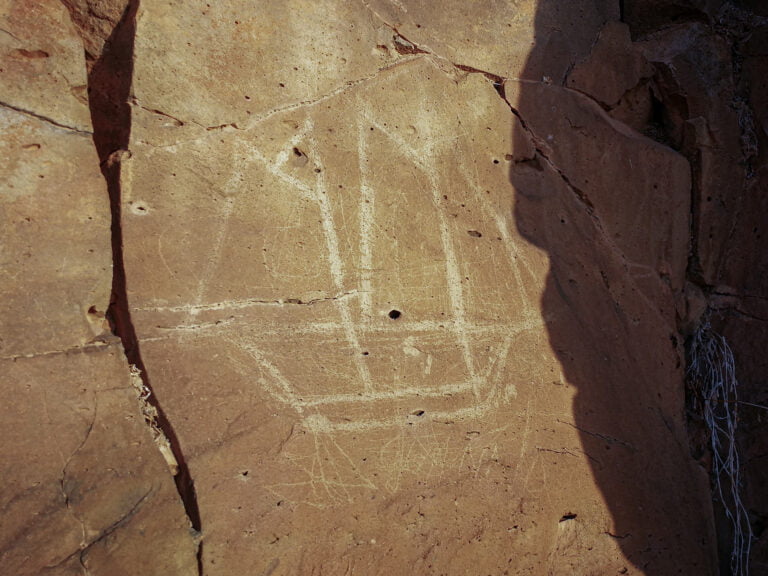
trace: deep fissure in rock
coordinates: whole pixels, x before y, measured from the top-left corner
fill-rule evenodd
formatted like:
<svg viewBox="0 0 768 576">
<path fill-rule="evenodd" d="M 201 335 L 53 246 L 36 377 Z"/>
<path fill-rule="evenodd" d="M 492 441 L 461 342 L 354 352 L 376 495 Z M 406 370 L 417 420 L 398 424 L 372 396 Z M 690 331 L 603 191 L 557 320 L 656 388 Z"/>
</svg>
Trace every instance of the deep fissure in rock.
<svg viewBox="0 0 768 576">
<path fill-rule="evenodd" d="M 140 369 L 143 384 L 151 393 L 146 401 L 157 410 L 156 424 L 168 440 L 178 464 L 178 471 L 174 479 L 180 498 L 193 529 L 201 533 L 201 522 L 195 487 L 178 438 L 151 385 L 149 376 L 143 361 L 137 336 L 131 317 L 127 294 L 124 260 L 121 212 L 121 198 L 122 194 L 120 176 L 122 158 L 131 156 L 128 148 L 131 128 L 131 110 L 129 102 L 133 72 L 133 57 L 136 22 L 139 0 L 118 0 L 113 7 L 121 14 L 106 38 L 99 38 L 99 31 L 93 23 L 94 15 L 90 6 L 80 0 L 62 0 L 83 40 L 88 68 L 88 96 L 93 128 L 93 138 L 100 162 L 100 168 L 107 184 L 112 219 L 111 236 L 113 259 L 112 291 L 107 316 L 114 334 L 120 337 L 128 363 Z M 198 541 L 198 572 L 202 574 L 202 542 Z"/>
</svg>

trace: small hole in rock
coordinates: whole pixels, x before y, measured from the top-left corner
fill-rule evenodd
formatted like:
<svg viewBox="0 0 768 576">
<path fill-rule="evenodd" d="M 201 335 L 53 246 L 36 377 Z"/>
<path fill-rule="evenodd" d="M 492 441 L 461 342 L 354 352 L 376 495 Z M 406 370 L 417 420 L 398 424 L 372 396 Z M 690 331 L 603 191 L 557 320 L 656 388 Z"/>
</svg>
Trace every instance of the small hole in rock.
<svg viewBox="0 0 768 576">
<path fill-rule="evenodd" d="M 494 159 L 493 162 L 494 164 L 498 164 L 501 162 L 497 159 Z"/>
<path fill-rule="evenodd" d="M 482 237 L 482 233 L 476 230 L 469 230 L 468 229 L 467 234 L 472 237 L 478 238 Z"/>
<path fill-rule="evenodd" d="M 399 310 L 393 309 L 388 314 L 389 318 L 394 320 L 399 319 L 402 313 Z"/>
<path fill-rule="evenodd" d="M 367 351 L 363 351 L 362 354 L 364 356 L 368 356 L 369 354 L 369 352 Z"/>
<path fill-rule="evenodd" d="M 572 513 L 567 513 L 562 516 L 559 522 L 563 522 L 568 520 L 572 520 L 576 518 L 578 514 Z"/>
<path fill-rule="evenodd" d="M 411 414 L 415 416 L 422 416 L 426 413 L 425 412 L 424 410 L 416 410 L 411 413 Z"/>
</svg>

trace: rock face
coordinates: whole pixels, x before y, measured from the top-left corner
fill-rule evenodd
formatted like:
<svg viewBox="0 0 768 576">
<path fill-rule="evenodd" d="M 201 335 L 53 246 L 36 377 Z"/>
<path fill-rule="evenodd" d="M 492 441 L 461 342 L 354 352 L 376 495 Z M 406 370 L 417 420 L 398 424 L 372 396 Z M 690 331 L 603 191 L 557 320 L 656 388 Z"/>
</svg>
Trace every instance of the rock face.
<svg viewBox="0 0 768 576">
<path fill-rule="evenodd" d="M 752 12 L 728 12 L 717 2 L 507 2 L 482 4 L 400 1 L 250 3 L 49 1 L 29 10 L 10 0 L 3 3 L 1 96 L 7 166 L 0 199 L 5 207 L 2 354 L 10 403 L 4 420 L 1 561 L 2 573 L 181 574 L 718 574 L 718 545 L 706 463 L 691 446 L 686 420 L 684 335 L 696 329 L 707 306 L 716 310 L 755 391 L 759 381 L 738 322 L 763 322 L 756 307 L 766 292 L 739 243 L 760 247 L 738 218 L 760 226 L 759 180 L 764 109 L 750 107 L 764 88 L 733 81 L 730 48 L 744 49 L 743 78 L 762 71 L 764 52 Z M 748 493 L 755 519 L 765 509 L 748 470 Z M 720 531 L 720 563 L 728 564 L 727 526 Z M 745 178 L 741 192 L 728 191 L 735 170 Z M 750 214 L 728 211 L 734 197 Z"/>
<path fill-rule="evenodd" d="M 200 11 L 157 3 L 140 7 L 137 19 L 131 159 L 123 163 L 123 224 L 128 299 L 146 367 L 178 435 L 195 482 L 205 539 L 203 562 L 207 574 L 255 571 L 397 573 L 412 565 L 418 573 L 505 572 L 562 573 L 617 572 L 645 564 L 661 574 L 675 567 L 701 572 L 713 564 L 706 509 L 706 478 L 689 459 L 682 412 L 680 348 L 673 345 L 675 296 L 682 291 L 687 260 L 689 169 L 684 157 L 614 122 L 593 100 L 553 82 L 583 59 L 575 79 L 607 50 L 589 47 L 598 35 L 629 43 L 627 27 L 602 25 L 611 11 L 533 12 L 503 33 L 519 42 L 520 30 L 569 21 L 578 36 L 549 35 L 532 54 L 528 44 L 500 65 L 500 55 L 478 53 L 476 39 L 442 51 L 460 14 L 333 3 L 323 5 L 323 25 L 312 26 L 296 7 L 237 13 L 213 6 Z M 217 58 L 174 55 L 200 48 L 164 42 L 181 22 L 199 43 L 218 46 Z M 612 83 L 618 95 L 648 74 L 649 64 L 635 50 L 636 72 Z M 690 499 L 657 486 L 688 486 Z M 154 55 L 164 45 L 173 74 Z M 290 44 L 291 49 L 274 53 L 268 46 Z"/>
<path fill-rule="evenodd" d="M 57 2 L 38 2 L 32 10 L 26 1 L 0 3 L 1 51 L 0 114 L 3 156 L 0 184 L 3 283 L 0 308 L 3 415 L 0 424 L 2 439 L 2 480 L 0 498 L 3 520 L 0 530 L 0 571 L 5 574 L 182 574 L 196 571 L 195 544 L 170 474 L 146 426 L 119 340 L 111 334 L 103 317 L 109 303 L 112 268 L 109 201 L 93 143 L 86 91 L 86 72 L 82 46 L 65 9 Z"/>
</svg>

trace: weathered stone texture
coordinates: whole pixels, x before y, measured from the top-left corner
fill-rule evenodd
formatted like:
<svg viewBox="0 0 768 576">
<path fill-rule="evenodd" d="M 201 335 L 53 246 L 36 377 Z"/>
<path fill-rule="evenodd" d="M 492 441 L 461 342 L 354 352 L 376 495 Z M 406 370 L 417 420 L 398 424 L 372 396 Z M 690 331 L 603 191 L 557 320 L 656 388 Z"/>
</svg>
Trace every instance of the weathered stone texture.
<svg viewBox="0 0 768 576">
<path fill-rule="evenodd" d="M 3 329 L 0 351 L 4 357 L 34 354 L 81 346 L 104 331 L 103 318 L 108 303 L 111 280 L 111 255 L 109 249 L 109 205 L 104 193 L 103 180 L 98 170 L 98 159 L 88 134 L 75 133 L 15 110 L 0 107 L 0 120 L 3 130 L 0 152 L 5 160 L 0 170 L 2 182 L 2 225 L 0 237 L 3 247 L 0 264 L 8 279 L 0 285 L 0 319 Z"/>
<path fill-rule="evenodd" d="M 753 26 L 739 50 L 738 58 L 743 58 L 743 66 L 739 84 L 742 101 L 739 120 L 745 129 L 742 134 L 752 146 L 748 148 L 752 155 L 746 162 L 742 158 L 739 177 L 730 184 L 738 192 L 729 204 L 728 219 L 731 225 L 719 267 L 718 284 L 710 298 L 718 324 L 733 348 L 740 384 L 740 399 L 747 403 L 739 407 L 745 501 L 749 511 L 756 540 L 753 546 L 751 573 L 755 574 L 768 571 L 768 532 L 765 527 L 768 516 L 768 495 L 764 489 L 768 480 L 768 441 L 764 433 L 768 395 L 765 377 L 768 367 L 765 351 L 768 340 L 768 276 L 765 272 L 768 265 L 768 237 L 766 230 L 768 207 L 768 153 L 768 83 L 768 14 L 764 5 L 754 3 L 754 10 L 765 17 Z"/>
<path fill-rule="evenodd" d="M 681 305 L 687 252 L 690 170 L 684 157 L 613 120 L 593 99 L 562 86 L 573 65 L 598 67 L 611 51 L 594 43 L 618 12 L 589 3 L 500 6 L 502 13 L 465 15 L 461 4 L 441 10 L 419 2 L 291 4 L 290 8 L 255 7 L 247 12 L 199 3 L 182 6 L 159 2 L 140 7 L 137 24 L 131 157 L 123 162 L 123 227 L 128 295 L 144 362 L 180 439 L 195 485 L 202 519 L 204 573 L 466 573 L 554 574 L 708 572 L 714 564 L 706 476 L 689 457 L 683 419 L 681 345 L 675 341 L 675 307 Z M 632 51 L 633 72 L 596 84 L 573 76 L 585 93 L 609 85 L 612 103 L 650 72 L 641 54 Z M 185 42 L 168 41 L 178 27 L 190 31 Z M 626 34 L 616 27 L 616 43 L 628 46 Z"/>
<path fill-rule="evenodd" d="M 171 478 L 144 421 L 119 341 L 109 333 L 104 315 L 109 303 L 112 274 L 109 201 L 91 134 L 83 50 L 65 9 L 56 1 L 29 3 L 7 1 L 0 3 L 0 153 L 4 159 L 0 171 L 0 333 L 0 391 L 4 399 L 0 430 L 0 511 L 0 573 L 18 575 L 61 574 L 188 574 L 196 572 L 195 542 Z"/>
<path fill-rule="evenodd" d="M 631 40 L 629 28 L 626 24 L 610 20 L 605 25 L 587 57 L 576 64 L 568 75 L 567 86 L 588 94 L 604 106 L 615 107 L 626 92 L 634 88 L 644 79 L 653 76 L 654 70 Z"/>
<path fill-rule="evenodd" d="M 549 343 L 558 358 L 564 378 L 577 391 L 572 404 L 574 424 L 579 427 L 584 451 L 599 461 L 590 460 L 593 474 L 612 516 L 614 535 L 624 536 L 620 546 L 627 559 L 651 573 L 708 571 L 713 557 L 705 550 L 713 544 L 711 530 L 706 528 L 708 514 L 693 500 L 666 493 L 661 486 L 687 485 L 703 496 L 706 492 L 706 473 L 689 462 L 685 429 L 682 423 L 683 393 L 673 382 L 682 380 L 681 346 L 675 335 L 675 301 L 680 302 L 685 277 L 690 179 L 688 164 L 679 154 L 638 134 L 611 119 L 597 103 L 571 90 L 547 84 L 507 83 L 507 93 L 526 125 L 519 138 L 530 139 L 536 149 L 517 157 L 510 176 L 516 192 L 515 221 L 525 239 L 548 251 L 550 268 L 540 306 L 545 318 Z M 694 542 L 690 525 L 701 526 Z M 654 342 L 652 351 L 637 345 Z M 651 548 L 653 559 L 641 560 Z"/>
<path fill-rule="evenodd" d="M 114 50 L 113 42 L 116 27 L 132 4 L 130 0 L 60 0 L 69 10 L 72 22 L 78 31 L 85 52 L 87 65 L 102 57 L 107 46 L 107 53 Z M 88 87 L 94 89 L 93 85 Z"/>
<path fill-rule="evenodd" d="M 383 0 L 370 0 L 363 3 L 380 19 L 410 42 L 436 55 L 442 60 L 456 65 L 469 66 L 507 78 L 522 78 L 540 80 L 545 76 L 557 83 L 561 83 L 572 66 L 586 55 L 606 20 L 619 19 L 618 5 L 611 1 L 554 3 L 525 1 L 521 2 L 457 3 L 436 10 L 434 3 L 422 0 L 390 2 Z"/>
<path fill-rule="evenodd" d="M 741 187 L 738 182 L 742 157 L 737 113 L 732 104 L 735 96 L 730 62 L 730 48 L 726 41 L 702 24 L 687 24 L 680 28 L 668 29 L 651 36 L 640 45 L 645 47 L 645 55 L 659 71 L 658 83 L 666 104 L 666 126 L 672 144 L 681 149 L 695 151 L 698 182 L 696 189 L 695 251 L 703 280 L 711 285 L 716 283 L 717 269 L 721 264 L 731 225 L 728 210 L 741 192 Z"/>
<path fill-rule="evenodd" d="M 125 359 L 118 345 L 16 360 L 2 360 L 5 393 L 12 396 L 2 419 L 3 454 L 2 485 L 0 496 L 4 519 L 0 533 L 0 564 L 5 574 L 35 574 L 45 573 L 80 574 L 86 569 L 92 574 L 191 574 L 196 570 L 194 541 L 167 468 L 155 446 L 138 409 L 138 393 L 129 380 Z"/>
<path fill-rule="evenodd" d="M 655 79 L 663 113 L 662 122 L 671 142 L 690 159 L 693 175 L 692 199 L 693 205 L 692 247 L 689 277 L 699 302 L 705 301 L 713 326 L 724 334 L 734 354 L 739 382 L 739 426 L 737 437 L 741 453 L 743 497 L 755 538 L 751 564 L 752 573 L 763 573 L 767 567 L 765 520 L 768 509 L 764 490 L 766 474 L 763 426 L 768 398 L 765 385 L 768 300 L 765 265 L 768 246 L 764 232 L 766 219 L 765 148 L 768 143 L 766 127 L 766 29 L 765 6 L 755 2 L 738 4 L 711 2 L 706 11 L 710 22 L 684 22 L 647 35 L 638 43 L 659 72 Z M 720 539 L 728 545 L 728 523 L 723 521 Z M 721 550 L 723 570 L 728 570 L 728 550 Z M 682 329 L 689 331 L 696 326 L 686 322 Z"/>
<path fill-rule="evenodd" d="M 12 574 L 716 574 L 718 562 L 706 462 L 693 460 L 686 427 L 684 335 L 695 330 L 707 308 L 733 344 L 753 410 L 764 404 L 765 276 L 754 255 L 766 253 L 764 176 L 768 126 L 765 22 L 720 0 L 426 2 L 421 0 L 241 2 L 94 0 L 0 1 L 0 242 L 0 367 L 7 404 L 1 421 L 0 572 Z M 755 529 L 765 524 L 761 441 L 746 445 L 747 495 Z M 177 487 L 153 438 L 147 385 L 180 466 Z M 110 328 L 122 337 L 130 360 L 148 372 L 138 379 Z M 761 419 L 745 417 L 747 433 L 759 434 Z M 765 554 L 766 536 L 756 530 L 758 556 Z"/>
<path fill-rule="evenodd" d="M 109 249 L 109 208 L 90 135 L 90 119 L 86 96 L 86 78 L 80 46 L 65 11 L 55 2 L 39 3 L 32 8 L 21 2 L 4 2 L 0 16 L 3 30 L 1 46 L 0 119 L 2 126 L 0 179 L 2 211 L 0 266 L 7 276 L 0 286 L 0 323 L 3 327 L 0 355 L 7 357 L 54 351 L 81 346 L 102 332 L 103 315 L 108 304 L 111 279 L 111 255 Z"/>
<path fill-rule="evenodd" d="M 5 106 L 42 117 L 60 125 L 84 132 L 90 132 L 90 115 L 87 104 L 86 74 L 80 55 L 82 47 L 67 14 L 55 0 L 45 0 L 31 4 L 12 0 L 3 0 L 0 10 L 0 18 L 4 32 L 0 33 L 0 56 L 3 62 L 2 76 L 3 80 L 0 86 L 0 100 Z"/>
</svg>

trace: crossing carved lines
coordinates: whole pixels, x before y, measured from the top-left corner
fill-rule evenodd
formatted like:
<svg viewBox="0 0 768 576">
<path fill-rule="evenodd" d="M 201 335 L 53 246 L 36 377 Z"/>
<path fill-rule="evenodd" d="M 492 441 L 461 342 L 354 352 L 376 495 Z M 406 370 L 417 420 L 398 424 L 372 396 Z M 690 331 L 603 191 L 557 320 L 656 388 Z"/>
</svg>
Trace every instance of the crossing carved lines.
<svg viewBox="0 0 768 576">
<path fill-rule="evenodd" d="M 472 176 L 465 164 L 459 163 L 457 167 L 464 178 L 466 185 L 473 191 L 478 204 L 486 219 L 494 224 L 497 232 L 502 240 L 510 267 L 515 280 L 515 284 L 524 302 L 532 302 L 533 295 L 529 293 L 529 289 L 521 274 L 520 265 L 526 268 L 530 275 L 534 277 L 528 261 L 519 251 L 510 234 L 508 224 L 504 218 L 485 198 L 482 190 L 477 183 L 477 173 Z M 530 314 L 533 310 L 527 307 L 524 312 Z"/>
<path fill-rule="evenodd" d="M 343 213 L 338 193 L 328 185 L 333 170 L 342 171 L 343 167 L 330 163 L 315 110 L 303 109 L 292 133 L 280 145 L 238 135 L 234 145 L 232 189 L 254 174 L 267 174 L 277 188 L 269 194 L 289 193 L 317 216 L 317 236 L 321 262 L 331 283 L 319 297 L 305 303 L 296 298 L 243 298 L 207 302 L 208 287 L 218 270 L 226 243 L 235 241 L 228 232 L 240 196 L 228 190 L 218 216 L 219 228 L 209 248 L 208 260 L 200 275 L 191 304 L 147 306 L 136 310 L 180 315 L 179 322 L 159 328 L 170 337 L 225 340 L 232 353 L 227 361 L 244 380 L 251 380 L 277 402 L 289 407 L 324 442 L 333 442 L 333 434 L 403 426 L 407 401 L 428 405 L 431 420 L 446 421 L 483 414 L 510 400 L 517 394 L 506 365 L 518 342 L 544 325 L 533 301 L 536 291 L 525 286 L 527 278 L 536 278 L 526 256 L 518 249 L 507 219 L 486 197 L 475 167 L 455 152 L 463 135 L 433 130 L 429 120 L 419 124 L 418 139 L 392 128 L 362 96 L 345 97 L 352 113 L 347 132 L 356 137 L 351 153 L 354 159 L 347 175 L 357 177 L 352 203 L 354 215 Z M 381 200 L 377 170 L 381 146 L 391 149 L 386 157 L 399 159 L 403 173 L 412 173 L 424 190 L 416 190 L 429 227 L 415 232 L 433 240 L 429 260 L 411 262 L 412 267 L 435 267 L 434 284 L 424 287 L 440 296 L 445 316 L 431 319 L 404 318 L 394 322 L 376 307 L 389 280 L 381 274 L 384 243 L 392 239 L 381 234 L 381 221 L 388 208 L 387 199 Z M 478 321 L 468 303 L 472 295 L 467 270 L 466 236 L 457 232 L 445 191 L 460 185 L 502 242 L 484 257 L 487 266 L 502 265 L 510 271 L 498 288 L 490 287 L 485 293 L 502 297 L 507 286 L 511 286 L 520 309 L 492 320 Z M 305 468 L 315 487 L 333 491 L 333 498 L 344 497 L 344 486 L 329 487 L 322 462 L 309 462 Z M 407 363 L 408 378 L 383 374 L 381 365 Z M 297 170 L 293 162 L 297 148 L 310 159 L 312 170 Z M 443 170 L 448 162 L 457 169 L 460 178 L 446 176 Z M 317 348 L 298 359 L 301 345 Z M 385 351 L 375 357 L 368 357 L 369 346 Z M 297 304 L 316 306 L 308 313 L 305 305 L 299 314 Z M 357 225 L 357 245 L 349 227 Z M 396 272 L 407 275 L 408 261 Z M 295 363 L 309 362 L 302 373 Z"/>
<path fill-rule="evenodd" d="M 220 262 L 222 249 L 226 239 L 229 227 L 229 223 L 236 204 L 236 196 L 228 196 L 225 200 L 220 216 L 221 224 L 214 240 L 213 247 L 211 255 L 205 265 L 202 273 L 199 279 L 193 305 L 188 310 L 186 322 L 190 324 L 192 316 L 196 314 L 196 307 L 200 306 L 203 301 L 209 283 L 215 272 Z M 237 175 L 236 174 L 231 177 L 229 185 L 236 179 Z"/>
<path fill-rule="evenodd" d="M 318 165 L 317 180 L 317 188 L 315 192 L 315 199 L 319 206 L 322 219 L 322 225 L 327 247 L 330 268 L 332 277 L 337 289 L 342 292 L 345 288 L 344 268 L 338 241 L 337 231 L 334 221 L 325 179 L 325 170 L 319 150 L 313 134 L 314 125 L 309 114 L 305 123 L 308 139 L 315 153 L 315 160 Z M 355 353 L 355 364 L 365 393 L 371 393 L 373 389 L 372 381 L 367 365 L 363 362 L 362 353 L 353 321 L 349 304 L 347 300 L 337 300 L 337 305 L 350 347 Z"/>
<path fill-rule="evenodd" d="M 302 445 L 303 450 L 293 452 L 287 447 L 284 455 L 306 480 L 269 484 L 264 487 L 281 499 L 293 500 L 291 496 L 295 494 L 300 495 L 300 502 L 316 507 L 322 508 L 330 504 L 352 501 L 354 493 L 361 489 L 376 490 L 378 486 L 361 471 L 347 451 L 335 437 L 333 431 L 322 416 L 310 415 L 304 419 L 304 427 L 308 433 L 310 446 Z"/>
<path fill-rule="evenodd" d="M 377 121 L 369 111 L 363 113 L 366 120 L 387 136 L 422 172 L 428 179 L 431 194 L 439 224 L 440 238 L 443 248 L 445 259 L 448 295 L 452 310 L 455 333 L 462 347 L 465 364 L 473 382 L 476 386 L 476 378 L 473 360 L 466 329 L 466 318 L 460 273 L 458 263 L 445 213 L 442 207 L 443 200 L 440 193 L 439 176 L 434 165 L 425 163 L 422 158 L 433 158 L 435 154 L 435 141 L 430 133 L 426 135 L 424 149 L 419 151 L 415 150 L 401 137 Z"/>
</svg>

